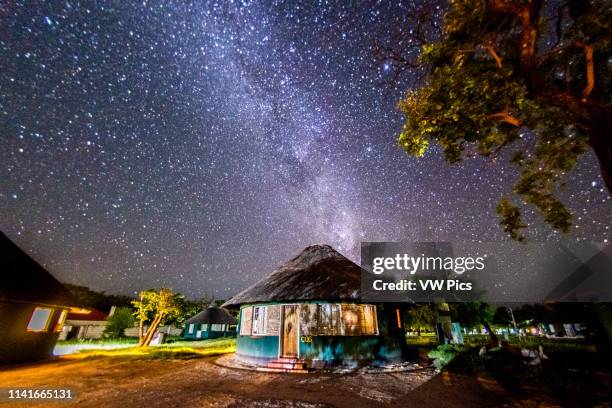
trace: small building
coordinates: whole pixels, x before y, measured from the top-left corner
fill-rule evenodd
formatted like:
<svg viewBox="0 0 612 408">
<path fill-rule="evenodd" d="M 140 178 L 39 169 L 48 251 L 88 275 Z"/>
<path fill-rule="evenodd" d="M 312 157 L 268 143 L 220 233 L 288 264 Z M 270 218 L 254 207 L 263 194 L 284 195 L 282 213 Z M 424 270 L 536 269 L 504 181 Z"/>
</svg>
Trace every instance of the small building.
<svg viewBox="0 0 612 408">
<path fill-rule="evenodd" d="M 0 231 L 0 260 L 2 279 L 0 286 L 0 364 L 8 364 L 39 360 L 50 357 L 69 312 L 89 312 L 80 308 L 78 303 L 66 288 L 41 266 L 4 235 Z"/>
<path fill-rule="evenodd" d="M 360 299 L 362 269 L 328 245 L 314 245 L 306 248 L 299 254 L 266 277 L 235 296 L 222 306 L 240 308 L 236 358 L 250 364 L 288 370 L 318 368 L 339 365 L 379 365 L 403 360 L 408 353 L 402 324 L 401 311 L 398 305 L 362 303 Z"/>
<path fill-rule="evenodd" d="M 210 307 L 185 321 L 183 336 L 186 339 L 209 339 L 223 337 L 236 337 L 236 331 L 237 319 L 230 314 L 227 310 L 219 307 Z"/>
<path fill-rule="evenodd" d="M 86 314 L 68 313 L 64 326 L 59 337 L 60 340 L 86 339 L 97 339 L 102 338 L 106 327 L 108 323 L 107 319 L 110 314 L 108 315 L 96 309 L 91 309 L 90 313 Z"/>
</svg>

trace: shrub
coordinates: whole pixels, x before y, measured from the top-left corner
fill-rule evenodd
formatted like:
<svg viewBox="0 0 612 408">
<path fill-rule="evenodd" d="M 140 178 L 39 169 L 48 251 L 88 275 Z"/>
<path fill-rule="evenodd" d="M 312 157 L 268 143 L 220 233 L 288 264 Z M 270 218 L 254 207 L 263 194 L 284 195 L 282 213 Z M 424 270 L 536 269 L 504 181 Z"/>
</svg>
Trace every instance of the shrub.
<svg viewBox="0 0 612 408">
<path fill-rule="evenodd" d="M 104 331 L 104 337 L 111 338 L 116 338 L 123 337 L 125 329 L 135 326 L 135 320 L 132 309 L 128 307 L 118 307 L 112 315 L 107 318 L 108 323 Z"/>
<path fill-rule="evenodd" d="M 434 360 L 433 365 L 439 370 L 440 370 L 449 363 L 453 360 L 459 350 L 458 346 L 450 344 L 446 344 L 444 345 L 440 345 L 428 353 L 428 357 Z"/>
</svg>

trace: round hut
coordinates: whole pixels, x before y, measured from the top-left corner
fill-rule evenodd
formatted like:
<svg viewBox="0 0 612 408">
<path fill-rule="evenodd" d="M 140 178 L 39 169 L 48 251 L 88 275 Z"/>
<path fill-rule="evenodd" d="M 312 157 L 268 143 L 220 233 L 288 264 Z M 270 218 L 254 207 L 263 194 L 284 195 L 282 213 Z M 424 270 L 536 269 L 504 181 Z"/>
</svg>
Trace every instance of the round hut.
<svg viewBox="0 0 612 408">
<path fill-rule="evenodd" d="M 240 309 L 236 358 L 247 363 L 285 370 L 319 368 L 340 365 L 374 365 L 401 360 L 405 353 L 405 339 L 399 310 L 391 304 L 367 304 L 360 301 L 362 269 L 328 245 L 314 245 L 306 248 L 298 255 L 261 280 L 230 299 L 222 306 Z"/>
<path fill-rule="evenodd" d="M 185 321 L 183 338 L 188 339 L 209 339 L 223 337 L 235 337 L 236 331 L 237 319 L 230 314 L 227 310 L 219 307 L 210 307 L 190 318 Z"/>
</svg>

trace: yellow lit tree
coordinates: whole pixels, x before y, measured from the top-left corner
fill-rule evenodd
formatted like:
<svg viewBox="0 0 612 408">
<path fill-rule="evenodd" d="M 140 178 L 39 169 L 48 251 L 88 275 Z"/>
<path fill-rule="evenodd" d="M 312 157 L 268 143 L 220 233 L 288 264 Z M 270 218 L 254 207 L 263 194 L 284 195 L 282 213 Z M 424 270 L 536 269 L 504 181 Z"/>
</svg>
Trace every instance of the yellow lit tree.
<svg viewBox="0 0 612 408">
<path fill-rule="evenodd" d="M 131 301 L 136 310 L 134 314 L 139 321 L 139 346 L 147 346 L 150 344 L 154 334 L 160 325 L 166 320 L 176 316 L 181 313 L 180 300 L 182 295 L 174 293 L 171 289 L 162 288 L 158 291 L 154 290 L 141 291 L 140 295 L 140 299 Z M 150 323 L 146 332 L 144 330 L 144 325 L 149 322 Z"/>
</svg>

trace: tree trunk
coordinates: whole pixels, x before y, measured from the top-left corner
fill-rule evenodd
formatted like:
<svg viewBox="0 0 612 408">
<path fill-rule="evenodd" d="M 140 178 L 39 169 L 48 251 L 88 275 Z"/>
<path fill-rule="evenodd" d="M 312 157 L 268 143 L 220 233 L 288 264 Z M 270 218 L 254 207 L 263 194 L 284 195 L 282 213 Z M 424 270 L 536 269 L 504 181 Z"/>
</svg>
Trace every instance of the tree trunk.
<svg viewBox="0 0 612 408">
<path fill-rule="evenodd" d="M 148 330 L 143 343 L 142 346 L 149 346 L 153 336 L 155 332 L 159 326 L 163 317 L 162 315 L 157 315 L 154 319 L 151 325 Z"/>
<path fill-rule="evenodd" d="M 606 129 L 597 129 L 591 137 L 589 141 L 589 145 L 593 150 L 599 162 L 601 175 L 604 182 L 610 195 L 612 195 L 612 144 L 608 139 L 607 141 Z"/>
<path fill-rule="evenodd" d="M 490 326 L 488 322 L 484 321 L 483 320 L 482 324 L 489 334 L 491 341 L 493 344 L 497 345 L 498 341 L 498 337 Z"/>
<path fill-rule="evenodd" d="M 139 346 L 142 346 L 144 342 L 144 323 L 143 319 L 140 319 L 139 322 Z"/>
</svg>

